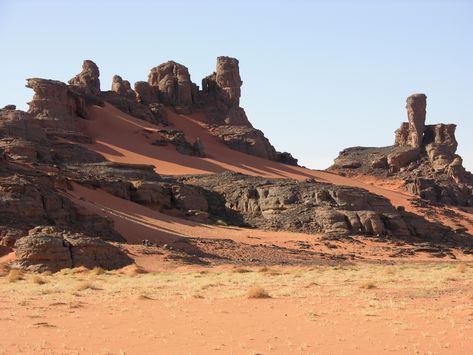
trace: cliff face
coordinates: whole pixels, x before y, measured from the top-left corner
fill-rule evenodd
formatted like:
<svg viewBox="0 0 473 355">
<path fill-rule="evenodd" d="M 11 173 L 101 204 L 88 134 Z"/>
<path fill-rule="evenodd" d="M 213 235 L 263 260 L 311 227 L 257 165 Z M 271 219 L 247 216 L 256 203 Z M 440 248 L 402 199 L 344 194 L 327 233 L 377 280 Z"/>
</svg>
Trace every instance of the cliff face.
<svg viewBox="0 0 473 355">
<path fill-rule="evenodd" d="M 362 174 L 401 179 L 405 181 L 405 188 L 410 192 L 430 201 L 456 205 L 473 206 L 473 175 L 465 170 L 462 164 L 462 159 L 456 152 L 458 144 L 455 137 L 456 124 L 442 124 L 426 125 L 426 94 L 414 94 L 407 98 L 407 110 L 408 122 L 403 122 L 400 127 L 395 133 L 395 142 L 393 146 L 378 148 L 369 148 L 357 147 L 345 149 L 335 160 L 333 165 L 329 170 L 349 175 Z"/>
</svg>

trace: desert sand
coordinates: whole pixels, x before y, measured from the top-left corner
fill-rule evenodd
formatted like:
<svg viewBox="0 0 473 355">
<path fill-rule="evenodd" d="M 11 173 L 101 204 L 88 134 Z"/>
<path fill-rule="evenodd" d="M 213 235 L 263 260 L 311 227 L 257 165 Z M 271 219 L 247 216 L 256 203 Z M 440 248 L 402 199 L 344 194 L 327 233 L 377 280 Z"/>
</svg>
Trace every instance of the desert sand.
<svg viewBox="0 0 473 355">
<path fill-rule="evenodd" d="M 356 266 L 333 267 L 217 268 L 195 268 L 139 274 L 126 270 L 105 273 L 80 269 L 65 270 L 53 275 L 24 275 L 14 283 L 0 277 L 0 335 L 1 353 L 82 354 L 323 354 L 355 353 L 364 354 L 394 353 L 405 354 L 468 354 L 473 351 L 472 268 L 433 264 L 393 266 L 363 264 Z M 248 298 L 261 296 L 261 288 L 270 298 Z"/>
</svg>

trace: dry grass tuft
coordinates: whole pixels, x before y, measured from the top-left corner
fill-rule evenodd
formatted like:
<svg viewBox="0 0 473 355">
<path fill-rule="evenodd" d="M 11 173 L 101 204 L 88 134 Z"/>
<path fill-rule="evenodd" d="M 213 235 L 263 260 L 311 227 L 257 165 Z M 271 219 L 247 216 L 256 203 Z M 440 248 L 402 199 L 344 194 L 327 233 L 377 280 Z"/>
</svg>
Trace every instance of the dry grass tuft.
<svg viewBox="0 0 473 355">
<path fill-rule="evenodd" d="M 235 267 L 237 268 L 232 269 L 232 272 L 237 273 L 247 273 L 251 272 L 251 270 L 240 267 Z"/>
<path fill-rule="evenodd" d="M 101 267 L 94 267 L 90 272 L 91 275 L 101 275 L 105 273 L 105 270 Z"/>
<path fill-rule="evenodd" d="M 360 285 L 359 288 L 364 289 L 373 289 L 377 288 L 376 284 L 373 282 L 367 281 L 369 282 L 365 282 Z"/>
<path fill-rule="evenodd" d="M 463 263 L 461 263 L 456 266 L 456 271 L 460 273 L 465 273 L 467 269 L 467 265 Z"/>
<path fill-rule="evenodd" d="M 42 276 L 46 276 L 44 277 L 51 276 L 53 273 L 51 271 L 46 271 L 42 273 Z"/>
<path fill-rule="evenodd" d="M 11 269 L 8 274 L 7 277 L 8 282 L 12 283 L 24 279 L 24 272 L 18 269 Z"/>
<path fill-rule="evenodd" d="M 267 275 L 274 276 L 281 275 L 281 273 L 280 271 L 269 268 L 266 265 L 258 270 L 261 273 L 263 273 Z"/>
<path fill-rule="evenodd" d="M 135 264 L 133 264 L 128 266 L 127 266 L 119 270 L 119 273 L 122 274 L 132 277 L 136 276 L 139 274 L 145 274 L 149 272 L 142 267 Z"/>
<path fill-rule="evenodd" d="M 36 284 L 41 285 L 45 284 L 46 283 L 48 282 L 45 279 L 39 275 L 34 275 L 31 277 L 31 281 Z"/>
<path fill-rule="evenodd" d="M 80 283 L 74 288 L 76 292 L 77 291 L 83 291 L 88 289 L 93 290 L 98 290 L 100 289 L 91 282 L 89 281 L 84 281 Z"/>
<path fill-rule="evenodd" d="M 254 286 L 247 290 L 246 297 L 250 299 L 258 299 L 271 298 L 271 297 L 268 292 L 261 287 L 259 286 Z"/>
</svg>

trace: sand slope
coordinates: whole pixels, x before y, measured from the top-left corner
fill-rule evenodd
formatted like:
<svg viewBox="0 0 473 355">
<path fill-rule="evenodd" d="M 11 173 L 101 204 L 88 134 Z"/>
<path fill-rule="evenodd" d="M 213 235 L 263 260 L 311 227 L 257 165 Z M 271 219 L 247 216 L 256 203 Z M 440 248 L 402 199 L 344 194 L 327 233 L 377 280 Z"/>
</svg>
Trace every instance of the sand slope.
<svg viewBox="0 0 473 355">
<path fill-rule="evenodd" d="M 158 174 L 171 175 L 198 174 L 213 173 L 228 171 L 240 172 L 245 174 L 276 178 L 291 178 L 300 180 L 310 178 L 314 178 L 318 181 L 342 185 L 365 188 L 370 191 L 387 197 L 396 205 L 408 205 L 409 194 L 391 190 L 370 184 L 358 179 L 347 178 L 327 172 L 286 165 L 249 155 L 233 150 L 222 144 L 213 136 L 209 134 L 198 119 L 201 114 L 185 115 L 178 115 L 171 110 L 167 110 L 168 118 L 175 128 L 184 131 L 188 140 L 192 142 L 199 137 L 209 158 L 199 158 L 180 154 L 172 147 L 160 147 L 152 145 L 153 137 L 152 131 L 156 131 L 159 127 L 128 115 L 108 104 L 104 108 L 96 106 L 91 108 L 91 119 L 85 123 L 89 133 L 95 140 L 94 144 L 88 145 L 88 148 L 101 154 L 110 161 L 118 162 L 155 165 Z"/>
</svg>

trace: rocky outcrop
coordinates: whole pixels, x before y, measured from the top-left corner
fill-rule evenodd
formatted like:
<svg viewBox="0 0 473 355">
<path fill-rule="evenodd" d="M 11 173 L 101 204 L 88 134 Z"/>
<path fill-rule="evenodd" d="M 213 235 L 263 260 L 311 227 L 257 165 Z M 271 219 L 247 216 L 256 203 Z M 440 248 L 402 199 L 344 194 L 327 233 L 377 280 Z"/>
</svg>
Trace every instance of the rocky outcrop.
<svg viewBox="0 0 473 355">
<path fill-rule="evenodd" d="M 99 78 L 100 74 L 98 66 L 94 62 L 90 60 L 83 60 L 82 71 L 68 82 L 72 86 L 78 88 L 80 92 L 88 95 L 99 96 L 101 92 L 100 89 L 100 80 Z"/>
<path fill-rule="evenodd" d="M 62 177 L 48 174 L 34 168 L 10 164 L 0 175 L 0 227 L 27 230 L 39 225 L 47 225 L 81 231 L 87 231 L 108 240 L 123 241 L 122 237 L 113 230 L 113 223 L 109 220 L 89 212 L 77 206 L 63 194 L 68 187 L 66 180 Z"/>
<path fill-rule="evenodd" d="M 229 126 L 223 125 L 211 129 L 210 132 L 219 138 L 220 141 L 235 150 L 248 154 L 271 160 L 276 160 L 276 151 L 262 132 L 253 128 L 244 126 Z"/>
<path fill-rule="evenodd" d="M 151 69 L 151 71 L 148 77 L 148 82 L 154 89 L 158 93 L 159 101 L 167 105 L 174 106 L 174 107 L 178 113 L 188 113 L 192 112 L 193 99 L 197 92 L 197 86 L 192 83 L 187 67 L 173 61 L 169 61 Z"/>
<path fill-rule="evenodd" d="M 13 267 L 38 272 L 50 271 L 56 272 L 64 268 L 80 267 L 80 266 L 88 268 L 101 267 L 107 270 L 121 268 L 132 263 L 132 259 L 125 254 L 121 249 L 96 237 L 91 237 L 81 233 L 73 233 L 61 230 L 51 227 L 36 227 L 28 232 L 28 234 L 15 242 L 15 248 L 16 259 Z"/>
<path fill-rule="evenodd" d="M 67 166 L 68 176 L 69 180 L 94 188 L 100 188 L 118 197 L 142 204 L 154 209 L 173 214 L 177 212 L 182 212 L 182 216 L 192 210 L 207 212 L 208 206 L 204 193 L 201 188 L 193 186 L 186 186 L 172 178 L 162 179 L 159 175 L 154 172 L 154 167 L 147 165 L 126 164 L 106 162 L 107 163 L 73 165 Z"/>
<path fill-rule="evenodd" d="M 287 164 L 293 165 L 297 165 L 297 160 L 288 153 L 277 152 L 261 131 L 254 128 L 249 121 L 243 108 L 240 107 L 240 99 L 242 82 L 239 71 L 239 63 L 237 59 L 225 56 L 217 57 L 216 71 L 202 80 L 202 90 L 199 94 L 199 101 L 203 101 L 203 106 L 207 123 L 211 125 L 210 132 L 218 137 L 221 142 L 236 150 L 270 160 L 277 161 Z"/>
<path fill-rule="evenodd" d="M 187 140 L 183 131 L 179 130 L 168 130 L 162 129 L 157 131 L 159 135 L 159 139 L 156 140 L 151 144 L 159 146 L 166 146 L 170 144 L 175 146 L 177 151 L 182 154 L 200 157 L 205 157 L 204 147 L 200 139 L 198 137 L 192 144 Z"/>
<path fill-rule="evenodd" d="M 457 144 L 455 137 L 456 124 L 443 124 L 425 125 L 426 111 L 426 97 L 423 93 L 408 96 L 407 103 L 408 122 L 404 122 L 396 132 L 395 145 L 381 148 L 366 148 L 360 147 L 344 149 L 329 170 L 350 174 L 362 174 L 373 175 L 384 178 L 389 177 L 405 180 L 405 188 L 410 192 L 430 201 L 456 205 L 473 206 L 473 175 L 465 170 L 460 156 L 456 154 Z"/>
<path fill-rule="evenodd" d="M 69 89 L 67 85 L 59 81 L 37 78 L 27 79 L 27 87 L 33 89 L 35 93 L 31 102 L 29 102 L 29 108 L 28 112 L 32 115 L 42 120 L 44 127 L 57 132 L 66 131 L 75 131 L 80 130 L 80 122 L 77 118 L 86 118 L 88 114 L 84 97 Z"/>
<path fill-rule="evenodd" d="M 233 173 L 218 174 L 182 177 L 177 180 L 187 185 L 196 186 L 204 189 L 208 203 L 208 211 L 211 218 L 224 220 L 228 223 L 266 229 L 344 236 L 353 234 L 390 236 L 395 238 L 440 241 L 451 232 L 442 226 L 427 222 L 423 219 L 396 208 L 385 198 L 362 189 L 332 185 L 311 181 L 300 182 L 292 180 L 268 179 Z"/>
</svg>

